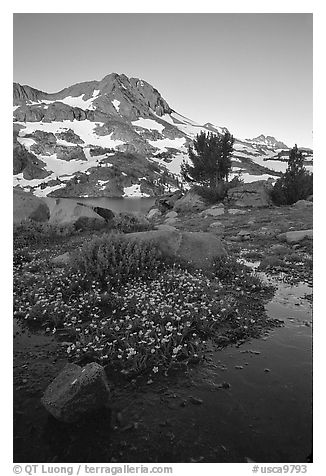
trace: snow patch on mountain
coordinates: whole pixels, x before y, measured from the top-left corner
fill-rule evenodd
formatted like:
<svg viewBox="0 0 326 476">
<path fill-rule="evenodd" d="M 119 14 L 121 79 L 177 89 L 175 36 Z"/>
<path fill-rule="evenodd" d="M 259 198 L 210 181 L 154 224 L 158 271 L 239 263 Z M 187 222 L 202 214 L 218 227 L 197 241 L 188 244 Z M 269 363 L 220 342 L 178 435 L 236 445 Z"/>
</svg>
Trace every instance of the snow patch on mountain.
<svg viewBox="0 0 326 476">
<path fill-rule="evenodd" d="M 115 99 L 112 102 L 113 105 L 118 113 L 119 113 L 120 105 L 121 104 L 119 100 Z"/>
<path fill-rule="evenodd" d="M 65 184 L 63 183 L 61 184 L 55 185 L 46 187 L 42 189 L 40 188 L 36 188 L 34 192 L 35 195 L 39 197 L 44 197 L 48 195 L 50 193 L 54 191 L 65 187 Z"/>
<path fill-rule="evenodd" d="M 181 176 L 180 175 L 181 164 L 184 162 L 188 162 L 189 157 L 188 157 L 187 153 L 183 152 L 180 153 L 176 153 L 173 157 L 173 160 L 172 160 L 168 162 L 162 158 L 156 157 L 155 156 L 150 158 L 151 161 L 153 161 L 158 164 L 163 168 L 165 168 L 171 173 L 177 176 Z"/>
<path fill-rule="evenodd" d="M 193 138 L 202 131 L 207 132 L 207 130 L 204 126 L 200 125 L 189 119 L 181 115 L 174 112 L 170 115 L 172 119 L 172 124 L 188 137 Z M 166 115 L 162 118 L 165 120 Z M 173 119 L 177 119 L 174 122 Z"/>
<path fill-rule="evenodd" d="M 156 130 L 161 133 L 165 127 L 164 125 L 159 123 L 152 119 L 144 118 L 140 118 L 136 121 L 132 121 L 131 125 L 136 126 L 144 129 L 151 130 Z"/>
<path fill-rule="evenodd" d="M 257 164 L 267 168 L 274 171 L 284 173 L 288 167 L 288 163 L 286 162 L 274 160 L 265 160 L 261 157 L 252 157 L 252 161 Z"/>
<path fill-rule="evenodd" d="M 275 180 L 279 177 L 268 174 L 255 175 L 247 173 L 242 173 L 240 177 L 244 182 L 245 183 L 250 183 L 255 181 L 272 179 Z M 236 176 L 238 176 L 238 175 L 239 170 L 237 173 L 232 172 L 229 177 L 230 180 Z"/>
<path fill-rule="evenodd" d="M 100 158 L 99 156 L 89 157 L 88 161 L 80 160 L 73 160 L 67 161 L 58 159 L 56 154 L 49 156 L 44 156 L 42 155 L 38 157 L 46 164 L 45 169 L 54 173 L 55 177 L 63 175 L 70 175 L 74 174 L 78 172 L 84 172 L 93 167 L 97 167 L 99 162 Z"/>
<path fill-rule="evenodd" d="M 19 131 L 19 136 L 22 137 L 27 134 L 31 134 L 38 130 L 46 132 L 58 133 L 67 131 L 67 130 L 71 129 L 83 140 L 85 144 L 90 145 L 99 146 L 105 148 L 114 148 L 125 143 L 123 141 L 111 139 L 112 133 L 108 135 L 98 135 L 95 130 L 97 127 L 104 126 L 104 122 L 92 122 L 86 119 L 82 121 L 75 120 L 73 121 L 66 120 L 60 121 L 54 121 L 49 123 L 39 122 L 38 123 L 32 122 L 17 122 L 16 124 L 22 125 L 24 128 Z"/>
<path fill-rule="evenodd" d="M 124 192 L 123 197 L 129 197 L 139 198 L 144 197 L 148 197 L 151 196 L 145 193 L 141 192 L 140 188 L 140 184 L 135 184 L 128 187 L 124 187 Z"/>
<path fill-rule="evenodd" d="M 56 102 L 61 102 L 70 106 L 80 108 L 84 110 L 89 109 L 95 109 L 95 108 L 92 103 L 93 103 L 94 98 L 92 96 L 90 99 L 86 100 L 83 99 L 84 94 L 80 94 L 82 95 L 76 97 L 70 96 L 68 96 L 62 99 L 60 99 Z"/>
<path fill-rule="evenodd" d="M 34 179 L 28 180 L 23 177 L 23 173 L 20 173 L 13 176 L 13 187 L 18 186 L 28 191 L 32 188 L 34 189 L 33 192 L 36 196 L 44 197 L 49 193 L 60 188 L 65 187 L 65 183 L 58 184 L 51 186 L 44 187 L 43 183 L 44 184 L 50 181 L 56 179 L 55 174 L 51 174 L 51 175 L 42 179 Z"/>
<path fill-rule="evenodd" d="M 163 139 L 159 139 L 154 141 L 149 140 L 148 143 L 154 147 L 160 149 L 160 151 L 165 152 L 166 152 L 168 147 L 169 148 L 179 149 L 185 146 L 186 140 L 185 138 L 178 138 L 172 139 L 167 138 Z"/>
<path fill-rule="evenodd" d="M 33 139 L 31 138 L 19 137 L 18 135 L 17 140 L 20 144 L 22 144 L 29 152 L 31 147 L 31 146 L 35 144 L 37 142 Z"/>
</svg>

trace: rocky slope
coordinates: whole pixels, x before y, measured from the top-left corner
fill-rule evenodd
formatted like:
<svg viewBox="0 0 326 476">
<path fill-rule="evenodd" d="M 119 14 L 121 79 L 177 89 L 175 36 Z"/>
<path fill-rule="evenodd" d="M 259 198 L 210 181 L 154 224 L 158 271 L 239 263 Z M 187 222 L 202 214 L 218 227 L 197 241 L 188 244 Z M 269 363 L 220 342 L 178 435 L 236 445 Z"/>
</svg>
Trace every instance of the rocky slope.
<svg viewBox="0 0 326 476">
<path fill-rule="evenodd" d="M 112 73 L 100 80 L 79 83 L 52 94 L 37 90 L 29 86 L 14 83 L 13 93 L 14 147 L 14 185 L 40 196 L 70 197 L 75 196 L 154 196 L 181 187 L 180 164 L 188 157 L 187 150 L 193 139 L 201 130 L 217 133 L 224 133 L 227 128 L 208 123 L 201 125 L 179 114 L 170 107 L 157 90 L 148 83 L 142 80 Z M 282 151 L 288 152 L 286 145 L 269 136 L 260 136 L 254 139 L 244 141 L 236 140 L 233 158 L 233 174 L 242 173 L 246 182 L 276 176 L 286 169 L 286 157 Z"/>
</svg>

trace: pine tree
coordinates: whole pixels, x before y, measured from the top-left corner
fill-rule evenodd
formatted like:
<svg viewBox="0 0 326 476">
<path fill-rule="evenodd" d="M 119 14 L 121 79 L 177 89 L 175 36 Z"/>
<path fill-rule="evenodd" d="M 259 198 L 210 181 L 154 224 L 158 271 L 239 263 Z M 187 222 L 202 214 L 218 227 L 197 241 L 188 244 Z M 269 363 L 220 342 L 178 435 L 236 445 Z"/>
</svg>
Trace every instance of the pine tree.
<svg viewBox="0 0 326 476">
<path fill-rule="evenodd" d="M 233 150 L 234 139 L 232 135 L 228 132 L 222 135 L 216 135 L 210 132 L 206 133 L 203 131 L 197 135 L 193 142 L 193 147 L 189 146 L 188 152 L 190 163 L 183 163 L 181 167 L 181 172 L 184 179 L 188 182 L 195 183 L 213 188 L 216 188 L 221 182 L 228 181 L 229 173 L 231 169 L 231 154 Z"/>
<path fill-rule="evenodd" d="M 304 166 L 304 159 L 296 144 L 290 151 L 287 170 L 275 183 L 272 193 L 272 198 L 275 204 L 280 205 L 292 204 L 301 199 L 304 199 L 313 193 L 313 175 L 307 171 Z"/>
</svg>

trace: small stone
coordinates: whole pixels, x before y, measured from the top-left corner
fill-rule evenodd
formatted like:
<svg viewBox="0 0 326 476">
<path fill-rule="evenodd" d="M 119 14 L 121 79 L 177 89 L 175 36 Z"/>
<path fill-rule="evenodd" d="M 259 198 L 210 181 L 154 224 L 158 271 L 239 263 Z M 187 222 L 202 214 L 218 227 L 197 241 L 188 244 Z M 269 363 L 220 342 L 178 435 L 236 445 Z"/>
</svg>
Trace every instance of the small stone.
<svg viewBox="0 0 326 476">
<path fill-rule="evenodd" d="M 237 365 L 236 364 L 235 369 L 242 369 L 245 368 L 241 365 Z"/>
<path fill-rule="evenodd" d="M 211 208 L 205 210 L 201 212 L 201 215 L 206 216 L 218 216 L 224 214 L 224 206 L 223 208 L 221 207 L 215 208 L 211 207 Z"/>
<path fill-rule="evenodd" d="M 229 208 L 228 213 L 233 215 L 240 214 L 245 214 L 247 213 L 246 210 L 234 209 L 230 209 Z"/>
<path fill-rule="evenodd" d="M 162 214 L 160 210 L 156 208 L 154 208 L 150 210 L 147 215 L 147 219 L 149 219 L 149 220 L 157 218 L 161 216 Z"/>
<path fill-rule="evenodd" d="M 266 368 L 265 367 L 264 372 L 268 373 L 269 371 L 270 373 L 270 369 Z"/>
<path fill-rule="evenodd" d="M 60 255 L 52 259 L 51 261 L 54 265 L 59 266 L 63 266 L 68 264 L 70 260 L 70 253 L 68 252 L 65 253 Z"/>
<path fill-rule="evenodd" d="M 171 218 L 167 218 L 164 222 L 165 225 L 169 225 L 169 226 L 173 225 L 178 222 L 177 218 L 173 217 L 169 217 Z"/>
</svg>

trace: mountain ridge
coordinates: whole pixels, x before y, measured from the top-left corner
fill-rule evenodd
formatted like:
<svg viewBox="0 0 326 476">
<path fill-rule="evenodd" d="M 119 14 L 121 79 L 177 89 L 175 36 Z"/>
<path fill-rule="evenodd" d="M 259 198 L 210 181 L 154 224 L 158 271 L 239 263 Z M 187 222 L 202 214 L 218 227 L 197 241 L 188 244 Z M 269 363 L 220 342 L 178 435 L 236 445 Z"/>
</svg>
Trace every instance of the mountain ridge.
<svg viewBox="0 0 326 476">
<path fill-rule="evenodd" d="M 202 125 L 176 112 L 153 86 L 144 80 L 114 73 L 110 73 L 100 80 L 80 82 L 63 89 L 56 93 L 49 93 L 15 82 L 13 87 L 14 109 L 14 185 L 29 190 L 38 195 L 63 196 L 120 196 L 147 196 L 156 195 L 181 187 L 180 164 L 188 158 L 187 151 L 195 136 L 202 131 L 221 134 L 227 131 L 227 127 L 221 127 L 209 122 Z M 232 162 L 234 175 L 242 170 L 246 179 L 250 181 L 256 177 L 266 178 L 279 176 L 284 167 L 280 153 L 275 146 L 283 143 L 270 136 L 262 135 L 247 141 L 236 140 Z"/>
</svg>

